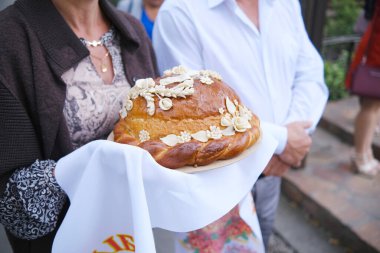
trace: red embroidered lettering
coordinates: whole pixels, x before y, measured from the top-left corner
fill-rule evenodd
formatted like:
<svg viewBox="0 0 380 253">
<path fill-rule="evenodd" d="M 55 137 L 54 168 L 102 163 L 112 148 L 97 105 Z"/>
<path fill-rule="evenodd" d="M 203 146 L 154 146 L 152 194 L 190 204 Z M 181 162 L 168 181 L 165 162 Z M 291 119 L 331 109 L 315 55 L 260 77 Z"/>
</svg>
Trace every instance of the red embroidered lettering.
<svg viewBox="0 0 380 253">
<path fill-rule="evenodd" d="M 115 240 L 114 236 L 112 236 L 106 239 L 103 243 L 104 244 L 108 245 L 114 251 L 110 252 L 106 252 L 94 250 L 93 253 L 115 253 L 123 251 L 135 252 L 135 248 L 134 239 L 131 235 L 121 234 L 117 234 L 116 236 L 118 237 L 121 243 L 121 244 Z"/>
<path fill-rule="evenodd" d="M 135 252 L 135 248 L 134 241 L 133 237 L 130 235 L 122 235 L 118 234 L 117 236 L 119 237 L 124 246 L 124 250 L 131 251 L 131 252 Z"/>
</svg>

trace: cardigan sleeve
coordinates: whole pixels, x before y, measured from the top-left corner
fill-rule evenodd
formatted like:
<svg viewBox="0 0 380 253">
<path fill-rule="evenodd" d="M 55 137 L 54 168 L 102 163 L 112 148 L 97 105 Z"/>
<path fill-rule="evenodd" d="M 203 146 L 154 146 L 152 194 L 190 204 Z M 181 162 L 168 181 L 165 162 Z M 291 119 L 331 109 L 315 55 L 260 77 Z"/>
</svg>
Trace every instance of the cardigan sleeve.
<svg viewBox="0 0 380 253">
<path fill-rule="evenodd" d="M 0 74 L 0 175 L 0 221 L 8 231 L 17 237 L 25 239 L 34 239 L 43 236 L 54 229 L 58 219 L 58 215 L 65 202 L 66 196 L 55 180 L 53 173 L 55 162 L 51 160 L 36 160 L 42 158 L 41 151 L 34 125 L 28 113 L 28 109 L 21 101 L 23 96 L 15 90 L 10 88 L 1 72 Z"/>
<path fill-rule="evenodd" d="M 0 136 L 0 195 L 1 195 L 10 176 L 14 171 L 15 169 L 31 165 L 36 159 L 41 159 L 42 157 L 40 145 L 32 121 L 25 108 L 16 94 L 16 91 L 9 89 L 2 74 L 0 73 Z"/>
<path fill-rule="evenodd" d="M 43 236 L 54 230 L 57 223 L 59 214 L 66 200 L 66 196 L 64 192 L 58 184 L 54 176 L 54 170 L 56 163 L 51 160 L 45 160 L 41 161 L 37 160 L 30 167 L 20 168 L 14 172 L 7 183 L 5 191 L 0 198 L 0 221 L 8 231 L 17 237 L 29 240 L 35 239 Z"/>
</svg>

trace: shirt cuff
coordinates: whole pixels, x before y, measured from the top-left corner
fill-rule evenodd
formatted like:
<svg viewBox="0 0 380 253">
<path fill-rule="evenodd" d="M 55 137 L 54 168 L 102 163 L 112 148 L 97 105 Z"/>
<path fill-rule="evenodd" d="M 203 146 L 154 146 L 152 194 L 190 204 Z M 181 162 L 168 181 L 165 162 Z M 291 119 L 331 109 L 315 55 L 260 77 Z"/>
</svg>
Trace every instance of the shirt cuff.
<svg viewBox="0 0 380 253">
<path fill-rule="evenodd" d="M 275 154 L 279 155 L 280 154 L 284 151 L 287 141 L 287 137 L 288 133 L 287 132 L 287 128 L 283 126 L 276 125 L 272 123 L 266 122 L 262 122 L 261 124 L 263 128 L 269 131 L 272 135 L 278 142 L 278 144 L 276 150 L 275 149 Z"/>
</svg>

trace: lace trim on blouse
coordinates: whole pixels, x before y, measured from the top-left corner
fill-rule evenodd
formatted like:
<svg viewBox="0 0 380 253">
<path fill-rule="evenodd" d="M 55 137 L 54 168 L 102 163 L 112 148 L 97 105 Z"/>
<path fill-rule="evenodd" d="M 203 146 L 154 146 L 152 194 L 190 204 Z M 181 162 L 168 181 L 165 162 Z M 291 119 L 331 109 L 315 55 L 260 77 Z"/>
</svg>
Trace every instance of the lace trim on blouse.
<svg viewBox="0 0 380 253">
<path fill-rule="evenodd" d="M 130 86 L 126 78 L 122 59 L 119 38 L 112 27 L 111 30 L 102 36 L 101 40 L 111 55 L 115 75 L 111 84 L 105 84 L 97 72 L 89 56 L 84 59 L 77 65 L 62 75 L 63 80 L 67 83 L 67 94 L 65 103 L 64 112 L 71 138 L 74 148 L 78 148 L 83 145 L 93 140 L 100 139 L 105 139 L 111 131 L 119 118 L 119 112 L 123 104 L 123 100 L 126 96 Z M 84 40 L 81 41 L 85 44 Z"/>
</svg>

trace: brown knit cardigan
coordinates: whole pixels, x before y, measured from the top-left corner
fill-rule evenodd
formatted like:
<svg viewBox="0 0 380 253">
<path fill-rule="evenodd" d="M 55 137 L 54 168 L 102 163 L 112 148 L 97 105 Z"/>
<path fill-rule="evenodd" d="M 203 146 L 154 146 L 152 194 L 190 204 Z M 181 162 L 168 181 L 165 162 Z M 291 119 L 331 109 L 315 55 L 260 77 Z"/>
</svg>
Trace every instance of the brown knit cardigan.
<svg viewBox="0 0 380 253">
<path fill-rule="evenodd" d="M 57 160 L 69 153 L 73 150 L 63 112 L 64 103 L 66 94 L 66 86 L 61 77 L 63 73 L 88 56 L 89 52 L 76 36 L 53 5 L 50 0 L 18 0 L 15 4 L 0 12 L 0 195 L 4 191 L 7 180 L 15 169 L 25 166 L 29 166 L 37 159 L 50 159 Z M 158 75 L 154 53 L 150 42 L 141 24 L 134 18 L 117 10 L 106 0 L 99 0 L 102 11 L 120 36 L 121 51 L 127 79 L 132 86 L 136 78 L 154 77 Z M 35 241 L 25 241 L 12 238 L 12 242 L 19 245 L 20 252 L 36 252 L 40 253 L 49 252 L 53 236 L 48 236 Z"/>
</svg>

